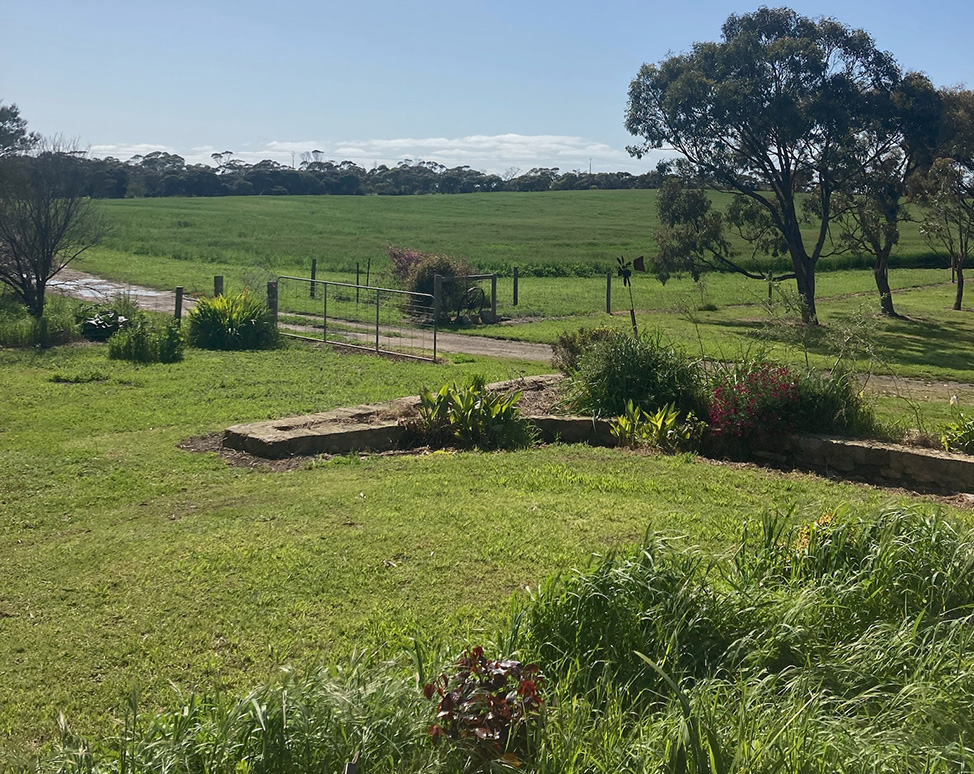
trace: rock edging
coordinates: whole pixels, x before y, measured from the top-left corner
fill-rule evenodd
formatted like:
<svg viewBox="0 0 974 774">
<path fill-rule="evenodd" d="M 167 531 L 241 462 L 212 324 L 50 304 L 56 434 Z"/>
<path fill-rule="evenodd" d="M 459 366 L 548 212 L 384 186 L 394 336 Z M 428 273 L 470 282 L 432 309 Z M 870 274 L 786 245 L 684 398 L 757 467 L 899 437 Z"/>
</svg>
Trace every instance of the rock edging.
<svg viewBox="0 0 974 774">
<path fill-rule="evenodd" d="M 897 486 L 921 491 L 974 492 L 974 457 L 892 444 L 812 435 L 785 435 L 751 449 L 756 461 L 780 467 L 814 471 L 829 476 L 859 480 L 882 486 Z M 413 396 L 381 404 L 368 404 L 297 417 L 231 426 L 224 431 L 223 446 L 268 459 L 372 451 L 378 452 L 403 448 L 410 433 L 403 420 L 416 415 L 420 398 Z M 535 428 L 541 441 L 616 446 L 609 421 L 582 416 L 536 415 L 525 417 Z M 541 389 L 561 377 L 548 375 L 489 385 L 494 390 Z"/>
</svg>

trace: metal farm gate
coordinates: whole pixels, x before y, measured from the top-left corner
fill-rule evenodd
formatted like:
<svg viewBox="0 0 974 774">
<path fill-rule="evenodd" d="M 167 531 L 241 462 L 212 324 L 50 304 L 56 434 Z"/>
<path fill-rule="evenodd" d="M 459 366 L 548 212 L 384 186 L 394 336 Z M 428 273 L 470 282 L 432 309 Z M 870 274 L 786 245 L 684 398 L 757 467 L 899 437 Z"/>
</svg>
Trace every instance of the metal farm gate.
<svg viewBox="0 0 974 774">
<path fill-rule="evenodd" d="M 277 282 L 277 310 L 278 328 L 283 335 L 313 341 L 424 360 L 435 361 L 437 331 L 434 295 L 345 283 L 286 276 L 280 276 Z"/>
</svg>

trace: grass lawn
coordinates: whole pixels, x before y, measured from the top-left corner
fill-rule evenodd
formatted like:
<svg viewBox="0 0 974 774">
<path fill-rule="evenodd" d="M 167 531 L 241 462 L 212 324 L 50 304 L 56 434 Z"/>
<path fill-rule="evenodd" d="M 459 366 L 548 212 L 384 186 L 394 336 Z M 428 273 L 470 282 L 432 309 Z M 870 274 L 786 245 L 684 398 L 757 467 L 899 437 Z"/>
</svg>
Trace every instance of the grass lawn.
<svg viewBox="0 0 974 774">
<path fill-rule="evenodd" d="M 81 733 L 106 733 L 132 685 L 139 685 L 149 707 L 176 701 L 170 681 L 183 690 L 201 688 L 239 692 L 265 679 L 278 665 L 340 660 L 356 649 L 399 646 L 413 636 L 463 642 L 502 625 L 511 593 L 600 553 L 637 542 L 648 528 L 681 535 L 716 552 L 728 547 L 743 522 L 773 508 L 812 516 L 837 502 L 874 506 L 891 500 L 882 490 L 672 457 L 653 457 L 612 450 L 557 446 L 514 453 L 335 458 L 284 473 L 230 466 L 214 455 L 189 453 L 176 447 L 185 438 L 219 431 L 230 424 L 395 397 L 476 371 L 493 380 L 533 371 L 537 366 L 467 358 L 454 366 L 393 362 L 298 345 L 268 353 L 210 353 L 192 350 L 180 365 L 140 367 L 108 360 L 103 346 L 69 347 L 40 352 L 0 351 L 5 400 L 0 407 L 0 463 L 4 471 L 0 526 L 0 737 L 10 757 L 36 750 L 54 737 L 56 712 L 64 710 Z"/>
</svg>

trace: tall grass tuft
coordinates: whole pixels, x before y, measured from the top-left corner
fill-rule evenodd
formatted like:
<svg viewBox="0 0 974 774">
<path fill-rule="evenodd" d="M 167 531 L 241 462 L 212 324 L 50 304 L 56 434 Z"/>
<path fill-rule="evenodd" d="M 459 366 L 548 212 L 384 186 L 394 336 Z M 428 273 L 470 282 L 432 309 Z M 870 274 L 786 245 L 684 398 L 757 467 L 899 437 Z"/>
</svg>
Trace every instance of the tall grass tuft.
<svg viewBox="0 0 974 774">
<path fill-rule="evenodd" d="M 274 348 L 279 343 L 279 337 L 273 316 L 265 303 L 245 290 L 238 293 L 200 299 L 189 315 L 189 340 L 192 345 L 200 348 L 218 350 L 248 350 Z"/>
<path fill-rule="evenodd" d="M 968 708 L 974 696 L 974 665 L 967 656 L 974 642 L 974 540 L 942 519 L 905 511 L 889 511 L 865 519 L 832 512 L 792 529 L 782 517 L 765 518 L 757 535 L 745 534 L 729 560 L 706 562 L 700 552 L 653 538 L 634 556 L 604 558 L 586 570 L 547 583 L 525 607 L 526 651 L 572 695 L 604 695 L 607 712 L 618 699 L 636 715 L 621 744 L 641 762 L 634 769 L 693 772 L 959 771 L 974 761 L 974 722 Z"/>
<path fill-rule="evenodd" d="M 28 314 L 25 307 L 8 293 L 0 292 L 0 346 L 13 348 L 50 347 L 81 340 L 80 330 L 75 320 L 75 312 L 76 302 L 50 293 L 47 298 L 43 317 L 37 320 Z"/>
<path fill-rule="evenodd" d="M 160 324 L 154 322 L 142 312 L 125 327 L 113 334 L 108 341 L 108 359 L 120 359 L 144 364 L 155 363 L 173 363 L 181 361 L 184 355 L 184 338 L 178 322 L 171 320 Z"/>
<path fill-rule="evenodd" d="M 628 401 L 645 411 L 654 412 L 670 403 L 683 414 L 706 415 L 706 404 L 703 394 L 703 380 L 697 364 L 678 349 L 663 342 L 660 334 L 634 337 L 623 331 L 603 331 L 585 340 L 581 353 L 576 356 L 576 366 L 571 373 L 567 402 L 574 410 L 598 416 L 617 416 L 625 413 Z"/>
<path fill-rule="evenodd" d="M 236 701 L 218 696 L 188 696 L 175 710 L 159 713 L 144 712 L 135 693 L 129 700 L 124 727 L 120 736 L 96 748 L 71 733 L 66 723 L 62 722 L 62 745 L 56 764 L 60 772 L 117 772 L 121 774 L 165 771 L 186 774 L 313 772 L 328 774 L 343 771 L 345 764 L 358 754 L 368 772 L 420 771 L 426 767 L 433 752 L 427 742 L 427 704 L 413 682 L 389 664 L 358 656 L 345 668 L 334 667 L 303 676 L 290 672 Z"/>
</svg>

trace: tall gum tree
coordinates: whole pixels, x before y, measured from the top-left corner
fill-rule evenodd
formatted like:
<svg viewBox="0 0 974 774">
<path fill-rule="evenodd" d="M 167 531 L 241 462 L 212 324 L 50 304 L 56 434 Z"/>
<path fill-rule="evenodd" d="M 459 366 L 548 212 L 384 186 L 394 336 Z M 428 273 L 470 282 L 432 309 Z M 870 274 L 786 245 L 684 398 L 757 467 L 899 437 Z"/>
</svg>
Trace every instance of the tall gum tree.
<svg viewBox="0 0 974 774">
<path fill-rule="evenodd" d="M 839 215 L 840 242 L 855 254 L 871 257 L 882 313 L 897 318 L 888 277 L 890 256 L 899 239 L 899 224 L 911 216 L 904 204 L 911 178 L 930 169 L 940 130 L 943 105 L 942 97 L 924 74 L 911 72 L 904 77 L 890 99 L 877 102 L 874 126 L 859 133 L 854 158 L 861 169 L 851 188 L 837 196 L 832 210 Z"/>
<path fill-rule="evenodd" d="M 810 20 L 787 8 L 761 8 L 754 13 L 730 16 L 723 26 L 721 42 L 696 43 L 689 52 L 644 65 L 630 85 L 626 129 L 642 141 L 627 150 L 638 158 L 650 149 L 671 148 L 681 153 L 691 174 L 750 201 L 778 233 L 791 260 L 806 323 L 816 323 L 815 270 L 819 260 L 831 247 L 829 236 L 835 193 L 850 189 L 862 169 L 856 158 L 860 133 L 876 128 L 877 104 L 889 99 L 902 77 L 893 56 L 877 49 L 870 35 L 827 18 Z M 801 228 L 806 220 L 802 197 L 808 197 L 820 218 L 807 244 Z"/>
<path fill-rule="evenodd" d="M 974 243 L 974 91 L 962 89 L 945 89 L 940 92 L 943 108 L 935 157 L 929 168 L 911 177 L 910 186 L 911 198 L 922 206 L 921 231 L 929 243 L 945 247 L 950 257 L 953 278 L 956 284 L 954 310 L 962 310 L 964 290 L 964 269 Z"/>
</svg>

